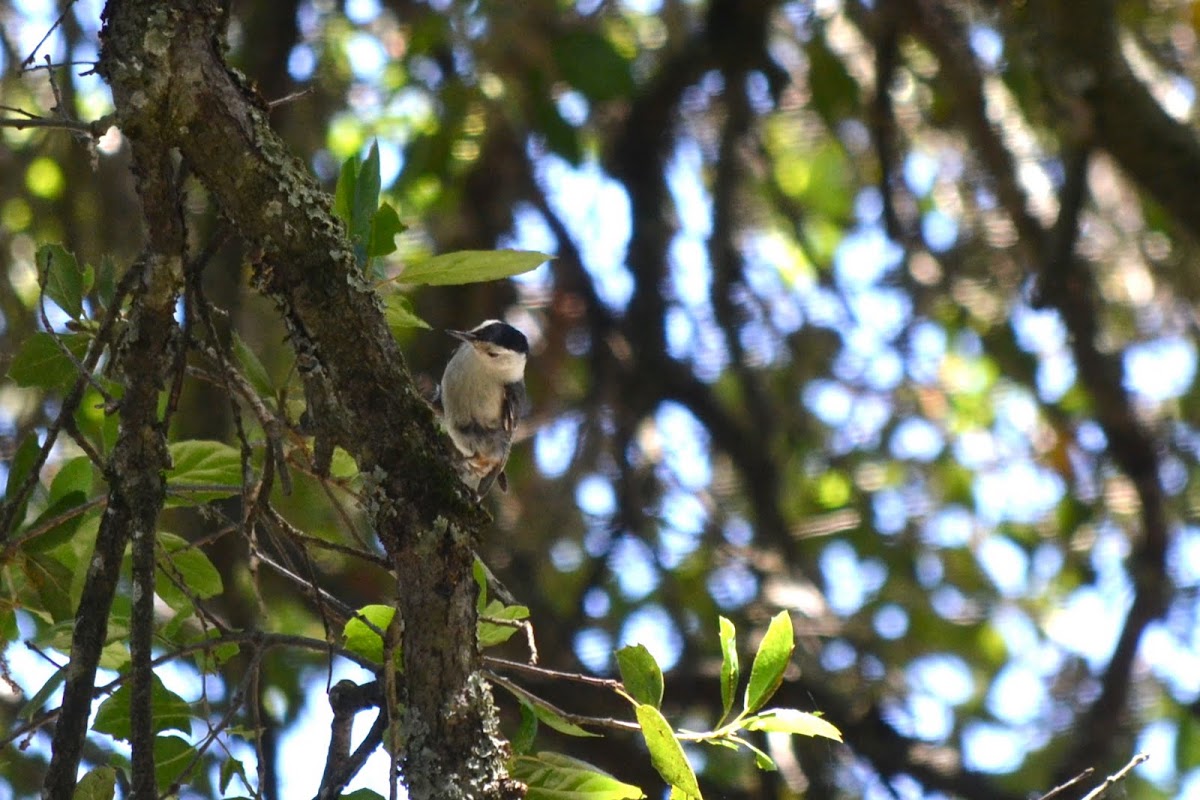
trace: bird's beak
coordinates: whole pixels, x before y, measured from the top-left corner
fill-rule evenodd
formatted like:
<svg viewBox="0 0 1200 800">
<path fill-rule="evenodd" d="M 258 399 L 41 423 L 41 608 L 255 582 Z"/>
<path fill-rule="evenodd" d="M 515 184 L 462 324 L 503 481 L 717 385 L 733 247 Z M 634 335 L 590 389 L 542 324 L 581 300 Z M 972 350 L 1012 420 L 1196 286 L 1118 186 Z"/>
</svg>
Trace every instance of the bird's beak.
<svg viewBox="0 0 1200 800">
<path fill-rule="evenodd" d="M 445 332 L 449 335 L 464 342 L 473 342 L 476 340 L 476 336 L 472 332 L 447 329 Z"/>
</svg>

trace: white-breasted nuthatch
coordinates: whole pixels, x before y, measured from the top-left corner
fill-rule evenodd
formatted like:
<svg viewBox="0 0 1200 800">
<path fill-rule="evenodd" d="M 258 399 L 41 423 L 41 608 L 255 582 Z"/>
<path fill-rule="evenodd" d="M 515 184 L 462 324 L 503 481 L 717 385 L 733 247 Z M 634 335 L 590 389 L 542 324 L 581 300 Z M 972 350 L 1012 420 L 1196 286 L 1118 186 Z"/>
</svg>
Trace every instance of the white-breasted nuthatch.
<svg viewBox="0 0 1200 800">
<path fill-rule="evenodd" d="M 446 330 L 448 334 L 462 341 L 446 366 L 434 403 L 453 442 L 462 457 L 459 470 L 461 479 L 482 499 L 497 482 L 502 491 L 507 491 L 507 480 L 504 473 L 518 419 L 526 412 L 527 400 L 523 376 L 529 348 L 526 336 L 514 327 L 498 320 L 487 320 L 468 331 Z"/>
</svg>

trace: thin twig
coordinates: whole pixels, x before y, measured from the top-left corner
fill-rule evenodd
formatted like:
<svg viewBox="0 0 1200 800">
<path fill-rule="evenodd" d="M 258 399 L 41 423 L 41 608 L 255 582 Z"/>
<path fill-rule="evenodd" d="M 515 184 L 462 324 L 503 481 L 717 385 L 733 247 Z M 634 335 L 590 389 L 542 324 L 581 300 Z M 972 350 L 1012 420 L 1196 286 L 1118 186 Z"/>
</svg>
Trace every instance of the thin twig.
<svg viewBox="0 0 1200 800">
<path fill-rule="evenodd" d="M 62 118 L 48 118 L 32 116 L 25 119 L 6 117 L 0 117 L 0 127 L 6 127 L 20 130 L 34 128 L 47 128 L 67 130 L 86 134 L 94 138 L 101 138 L 115 122 L 113 117 L 107 115 L 91 122 L 87 122 Z"/>
<path fill-rule="evenodd" d="M 290 537 L 302 543 L 310 546 L 328 550 L 369 562 L 386 570 L 390 569 L 391 563 L 384 557 L 368 551 L 329 541 L 304 533 L 288 521 L 272 506 L 268 505 L 264 510 L 269 515 L 271 522 L 279 527 Z"/>
<path fill-rule="evenodd" d="M 88 66 L 94 69 L 99 62 L 86 60 L 53 62 L 47 56 L 47 63 L 43 64 L 29 64 L 22 67 L 22 72 L 35 72 L 39 70 L 50 70 L 74 66 Z M 80 74 L 85 75 L 90 74 L 92 70 Z"/>
<path fill-rule="evenodd" d="M 0 556 L 0 563 L 7 562 L 13 553 L 27 542 L 47 533 L 62 524 L 81 515 L 94 508 L 102 507 L 107 504 L 107 496 L 100 496 L 86 501 L 48 519 L 43 520 L 27 529 L 21 535 L 8 542 Z"/>
<path fill-rule="evenodd" d="M 51 665 L 57 669 L 61 669 L 66 665 L 60 665 L 40 648 L 36 645 L 29 641 L 25 642 L 26 647 Z"/>
<path fill-rule="evenodd" d="M 268 106 L 272 110 L 277 107 L 299 99 L 313 92 L 313 88 L 311 86 L 301 90 L 267 102 Z"/>
<path fill-rule="evenodd" d="M 638 731 L 642 728 L 636 723 L 608 717 L 597 717 L 575 714 L 564 711 L 520 686 L 497 674 L 485 669 L 484 673 L 489 680 L 503 687 L 516 696 L 525 700 L 531 704 L 540 706 L 549 710 L 555 715 L 573 724 L 582 726 L 587 725 L 625 731 Z"/>
<path fill-rule="evenodd" d="M 1041 796 L 1038 800 L 1049 800 L 1082 781 L 1092 775 L 1094 771 L 1093 767 L 1089 767 L 1080 773 L 1066 782 L 1055 787 L 1045 794 Z"/>
<path fill-rule="evenodd" d="M 624 692 L 624 685 L 619 681 L 611 679 L 598 678 L 577 673 L 566 672 L 491 656 L 483 656 L 482 659 L 485 664 L 501 669 L 508 669 L 522 672 L 553 680 L 563 680 L 615 691 Z"/>
<path fill-rule="evenodd" d="M 76 0 L 68 0 L 62 12 L 35 46 L 27 57 L 22 62 L 22 68 L 28 68 L 34 61 L 38 51 L 56 29 L 62 24 L 66 17 L 70 12 Z"/>
<path fill-rule="evenodd" d="M 1097 787 L 1087 794 L 1082 800 L 1097 800 L 1117 784 L 1126 778 L 1131 773 L 1134 768 L 1148 760 L 1150 756 L 1144 753 L 1139 753 L 1132 758 L 1123 768 L 1116 773 L 1108 777 L 1103 784 Z"/>
</svg>

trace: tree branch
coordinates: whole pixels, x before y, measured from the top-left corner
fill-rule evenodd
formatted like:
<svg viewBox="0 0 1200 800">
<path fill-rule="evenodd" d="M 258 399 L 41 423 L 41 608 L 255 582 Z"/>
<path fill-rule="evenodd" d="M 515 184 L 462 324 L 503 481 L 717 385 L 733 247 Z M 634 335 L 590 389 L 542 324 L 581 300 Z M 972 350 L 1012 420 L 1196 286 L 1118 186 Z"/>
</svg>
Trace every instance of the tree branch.
<svg viewBox="0 0 1200 800">
<path fill-rule="evenodd" d="M 124 133 L 136 141 L 161 126 L 245 240 L 256 250 L 255 283 L 278 307 L 297 355 L 311 415 L 322 437 L 343 447 L 356 459 L 367 484 L 367 508 L 399 581 L 406 676 L 401 698 L 408 738 L 404 770 L 411 798 L 516 798 L 519 786 L 507 777 L 490 691 L 478 673 L 472 540 L 486 518 L 456 477 L 429 408 L 414 387 L 370 285 L 359 272 L 341 224 L 330 212 L 330 200 L 269 127 L 266 104 L 223 64 L 220 43 L 221 8 L 212 0 L 192 0 L 167 6 L 151 0 L 109 0 L 100 72 L 113 86 Z M 160 70 L 145 71 L 147 42 L 164 56 Z"/>
</svg>

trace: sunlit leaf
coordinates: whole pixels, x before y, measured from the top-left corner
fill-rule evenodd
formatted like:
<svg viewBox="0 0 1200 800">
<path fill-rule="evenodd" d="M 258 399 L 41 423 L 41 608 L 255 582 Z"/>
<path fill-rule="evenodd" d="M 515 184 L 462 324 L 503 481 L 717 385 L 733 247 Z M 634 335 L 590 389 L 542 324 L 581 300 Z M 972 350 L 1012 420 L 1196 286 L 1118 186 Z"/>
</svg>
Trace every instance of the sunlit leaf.
<svg viewBox="0 0 1200 800">
<path fill-rule="evenodd" d="M 651 705 L 656 708 L 660 707 L 664 689 L 664 681 L 660 667 L 645 645 L 638 644 L 624 647 L 616 651 L 616 658 L 621 676 L 622 682 L 629 693 L 638 703 Z"/>
<path fill-rule="evenodd" d="M 842 741 L 841 733 L 836 727 L 821 717 L 811 713 L 788 708 L 774 708 L 759 713 L 746 721 L 744 727 L 749 730 L 786 733 L 814 737 L 822 737 Z"/>
<path fill-rule="evenodd" d="M 734 624 L 722 615 L 719 619 L 719 637 L 722 662 L 720 681 L 722 702 L 722 721 L 728 716 L 731 710 L 739 679 L 739 661 L 736 646 L 736 632 Z"/>
<path fill-rule="evenodd" d="M 398 336 L 401 330 L 408 328 L 431 329 L 430 325 L 416 314 L 412 309 L 411 301 L 404 295 L 393 291 L 384 298 L 384 308 L 386 321 L 394 337 Z"/>
<path fill-rule="evenodd" d="M 701 794 L 695 774 L 680 743 L 676 738 L 670 725 L 658 709 L 650 705 L 641 704 L 636 707 L 637 718 L 642 730 L 642 734 L 650 754 L 652 764 L 656 770 L 669 785 L 678 790 L 687 798 L 700 798 Z"/>
<path fill-rule="evenodd" d="M 525 800 L 636 800 L 646 796 L 639 788 L 622 782 L 586 762 L 556 753 L 540 752 L 535 755 L 518 756 L 509 763 L 509 774 L 529 787 Z"/>
<path fill-rule="evenodd" d="M 240 493 L 242 477 L 241 454 L 237 449 L 221 442 L 201 440 L 186 440 L 171 444 L 169 448 L 173 466 L 167 477 L 167 486 L 170 491 L 167 503 L 173 505 L 194 505 Z"/>
<path fill-rule="evenodd" d="M 758 710 L 774 693 L 780 684 L 790 659 L 795 644 L 790 616 L 786 611 L 781 611 L 773 618 L 760 644 L 754 660 L 745 694 L 745 708 L 749 713 Z"/>
<path fill-rule="evenodd" d="M 386 633 L 396 611 L 392 606 L 373 604 L 358 609 L 355 617 L 347 621 L 343 630 L 343 641 L 347 649 L 375 663 L 383 664 L 384 656 L 384 641 L 379 632 Z M 397 664 L 400 663 L 398 646 L 395 655 Z"/>
<path fill-rule="evenodd" d="M 530 271 L 553 257 L 548 255 L 534 252 L 510 250 L 489 251 L 459 251 L 436 256 L 406 267 L 397 279 L 402 283 L 424 285 L 459 285 L 500 279 Z"/>
<path fill-rule="evenodd" d="M 507 606 L 497 600 L 493 600 L 483 610 L 477 623 L 477 633 L 480 648 L 485 648 L 495 646 L 506 641 L 519 630 L 518 626 L 498 624 L 489 620 L 509 620 L 514 621 L 527 619 L 531 613 L 526 606 Z"/>
<path fill-rule="evenodd" d="M 755 757 L 756 767 L 761 770 L 768 771 L 776 771 L 777 765 L 773 759 L 765 752 L 751 743 L 744 740 L 739 740 L 741 745 L 751 750 Z"/>
</svg>

